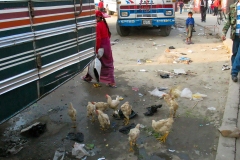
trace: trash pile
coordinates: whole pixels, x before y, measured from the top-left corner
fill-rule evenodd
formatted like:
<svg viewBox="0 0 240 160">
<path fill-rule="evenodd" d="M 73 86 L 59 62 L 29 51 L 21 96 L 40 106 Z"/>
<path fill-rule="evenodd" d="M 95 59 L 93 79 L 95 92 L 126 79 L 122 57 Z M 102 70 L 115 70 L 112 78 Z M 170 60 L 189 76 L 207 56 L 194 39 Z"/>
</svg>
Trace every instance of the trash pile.
<svg viewBox="0 0 240 160">
<path fill-rule="evenodd" d="M 184 98 L 187 98 L 191 100 L 198 101 L 202 101 L 204 97 L 205 99 L 207 97 L 207 95 L 199 93 L 198 92 L 194 94 L 192 92 L 189 88 L 184 88 L 182 91 L 180 96 Z"/>
</svg>

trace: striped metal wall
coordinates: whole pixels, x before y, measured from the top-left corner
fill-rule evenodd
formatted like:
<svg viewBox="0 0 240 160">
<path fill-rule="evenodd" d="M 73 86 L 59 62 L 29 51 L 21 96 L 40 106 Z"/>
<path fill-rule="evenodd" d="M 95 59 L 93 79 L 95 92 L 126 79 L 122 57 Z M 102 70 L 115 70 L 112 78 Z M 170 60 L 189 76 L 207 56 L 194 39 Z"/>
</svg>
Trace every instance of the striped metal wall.
<svg viewBox="0 0 240 160">
<path fill-rule="evenodd" d="M 32 0 L 30 1 L 24 0 L 16 1 L 9 1 L 0 2 L 0 110 L 0 123 L 1 123 L 13 116 L 62 84 L 83 70 L 95 56 L 94 52 L 95 42 L 95 8 L 93 0 Z"/>
</svg>

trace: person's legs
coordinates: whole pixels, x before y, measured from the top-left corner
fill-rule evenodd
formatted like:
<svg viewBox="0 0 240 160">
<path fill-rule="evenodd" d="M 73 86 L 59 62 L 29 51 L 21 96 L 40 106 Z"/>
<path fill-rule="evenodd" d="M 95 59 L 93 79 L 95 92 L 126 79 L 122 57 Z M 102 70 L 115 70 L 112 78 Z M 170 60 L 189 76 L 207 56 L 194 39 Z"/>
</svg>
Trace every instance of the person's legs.
<svg viewBox="0 0 240 160">
<path fill-rule="evenodd" d="M 191 39 L 192 37 L 193 26 L 191 24 L 188 28 L 189 32 L 189 44 L 193 44 L 192 43 Z"/>
<path fill-rule="evenodd" d="M 238 48 L 240 44 L 240 40 L 238 36 L 237 35 L 233 41 L 232 52 L 231 61 L 232 66 L 233 64 L 238 51 Z"/>
<path fill-rule="evenodd" d="M 203 9 L 202 5 L 200 9 L 201 15 L 201 21 L 203 21 Z"/>
<path fill-rule="evenodd" d="M 232 80 L 235 82 L 239 81 L 238 80 L 237 78 L 238 74 L 239 70 L 240 72 L 240 44 L 239 46 L 240 42 L 240 39 L 237 35 L 233 41 L 233 54 L 231 58 L 232 62 L 232 72 L 231 70 Z"/>
<path fill-rule="evenodd" d="M 214 7 L 214 16 L 218 15 L 217 14 L 217 7 Z"/>
<path fill-rule="evenodd" d="M 180 14 L 182 14 L 182 7 L 180 7 Z"/>
<path fill-rule="evenodd" d="M 207 8 L 204 8 L 203 11 L 203 20 L 205 23 L 206 19 L 206 14 Z"/>
</svg>

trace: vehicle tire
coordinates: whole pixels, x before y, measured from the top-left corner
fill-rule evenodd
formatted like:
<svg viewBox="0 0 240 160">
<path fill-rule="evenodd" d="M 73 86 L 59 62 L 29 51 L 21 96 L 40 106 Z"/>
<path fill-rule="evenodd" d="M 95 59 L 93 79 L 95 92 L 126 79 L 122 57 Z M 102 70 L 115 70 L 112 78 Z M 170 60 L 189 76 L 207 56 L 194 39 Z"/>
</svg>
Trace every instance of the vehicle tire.
<svg viewBox="0 0 240 160">
<path fill-rule="evenodd" d="M 118 23 L 116 23 L 116 27 L 117 31 L 118 34 L 123 37 L 124 36 L 128 36 L 130 33 L 130 27 L 125 27 L 121 26 L 120 27 Z"/>
<path fill-rule="evenodd" d="M 217 21 L 218 25 L 221 25 L 221 16 L 218 12 L 217 17 Z"/>
<path fill-rule="evenodd" d="M 160 26 L 161 32 L 161 36 L 162 36 L 166 37 L 170 35 L 171 30 L 171 26 L 162 26 L 161 28 Z"/>
</svg>

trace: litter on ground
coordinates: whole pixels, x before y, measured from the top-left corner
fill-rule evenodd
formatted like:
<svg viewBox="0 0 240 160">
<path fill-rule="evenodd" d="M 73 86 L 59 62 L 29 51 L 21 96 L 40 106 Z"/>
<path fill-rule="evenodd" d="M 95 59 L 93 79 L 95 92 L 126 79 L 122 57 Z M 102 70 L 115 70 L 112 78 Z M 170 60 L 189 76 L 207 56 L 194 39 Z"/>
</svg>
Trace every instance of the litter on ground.
<svg viewBox="0 0 240 160">
<path fill-rule="evenodd" d="M 174 69 L 174 73 L 178 75 L 181 74 L 186 74 L 185 70 L 183 69 Z"/>
<path fill-rule="evenodd" d="M 152 91 L 147 91 L 151 94 L 149 95 L 155 96 L 161 98 L 162 98 L 165 93 L 166 95 L 166 93 L 158 90 L 158 88 L 156 88 Z"/>
</svg>

